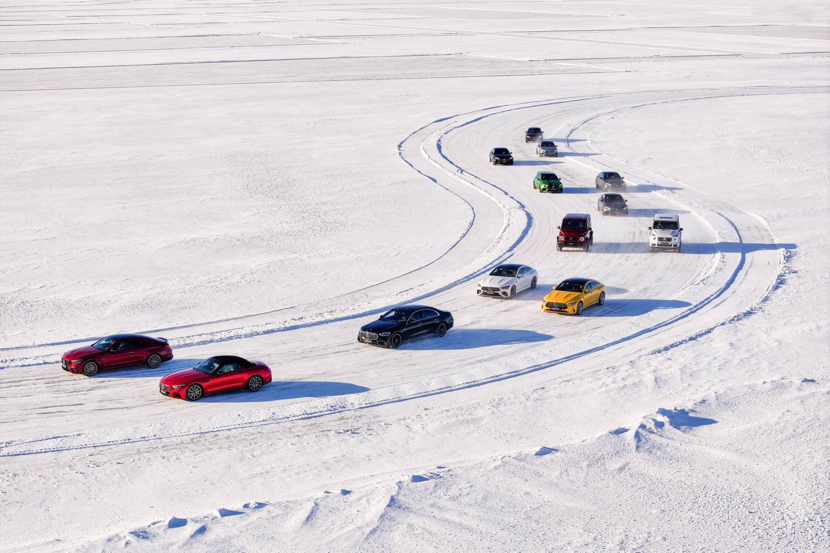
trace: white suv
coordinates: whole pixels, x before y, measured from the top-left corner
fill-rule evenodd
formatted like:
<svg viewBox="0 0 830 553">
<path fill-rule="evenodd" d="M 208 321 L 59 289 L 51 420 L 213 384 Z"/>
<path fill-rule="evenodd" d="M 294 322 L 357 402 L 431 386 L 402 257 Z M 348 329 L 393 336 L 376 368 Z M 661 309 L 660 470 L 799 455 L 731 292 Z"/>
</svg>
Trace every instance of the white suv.
<svg viewBox="0 0 830 553">
<path fill-rule="evenodd" d="M 649 241 L 649 252 L 661 249 L 669 249 L 680 253 L 682 246 L 682 233 L 683 229 L 680 226 L 679 215 L 673 214 L 658 214 L 653 217 L 653 225 L 647 228 L 651 231 Z"/>
</svg>

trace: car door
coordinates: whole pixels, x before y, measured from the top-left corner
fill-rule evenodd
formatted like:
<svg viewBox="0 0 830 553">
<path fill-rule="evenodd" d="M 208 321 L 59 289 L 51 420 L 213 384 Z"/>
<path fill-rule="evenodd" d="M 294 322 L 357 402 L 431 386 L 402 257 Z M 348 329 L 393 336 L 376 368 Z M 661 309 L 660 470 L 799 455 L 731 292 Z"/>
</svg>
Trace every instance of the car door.
<svg viewBox="0 0 830 553">
<path fill-rule="evenodd" d="M 602 186 L 603 182 L 602 182 L 604 177 L 604 173 L 600 173 L 596 178 L 595 183 L 597 186 Z"/>
<path fill-rule="evenodd" d="M 527 267 L 520 267 L 517 274 L 517 291 L 521 291 L 525 290 L 530 287 L 529 270 Z"/>
<path fill-rule="evenodd" d="M 586 301 L 584 302 L 584 306 L 592 305 L 597 302 L 597 283 L 592 281 L 586 285 Z"/>
<path fill-rule="evenodd" d="M 404 339 L 412 338 L 418 335 L 422 332 L 421 327 L 422 313 L 421 311 L 417 311 L 411 314 L 402 332 Z"/>
<path fill-rule="evenodd" d="M 605 203 L 605 195 L 601 195 L 598 200 L 598 210 L 601 210 Z"/>
<path fill-rule="evenodd" d="M 104 359 L 106 368 L 117 368 L 131 365 L 131 356 L 133 348 L 133 340 L 129 339 L 123 339 L 115 343 L 110 349 Z"/>
<path fill-rule="evenodd" d="M 152 352 L 152 347 L 150 343 L 144 340 L 135 339 L 134 342 L 134 346 L 130 354 L 131 362 L 135 365 L 142 365 L 146 363 L 146 360 Z"/>
<path fill-rule="evenodd" d="M 213 376 L 210 383 L 210 392 L 216 392 L 237 389 L 242 386 L 238 383 L 241 377 L 242 368 L 239 364 L 230 362 L 223 365 Z"/>
<path fill-rule="evenodd" d="M 422 315 L 421 326 L 422 330 L 421 334 L 426 334 L 435 333 L 440 320 L 439 314 L 435 311 L 431 309 L 426 309 L 421 311 Z"/>
</svg>

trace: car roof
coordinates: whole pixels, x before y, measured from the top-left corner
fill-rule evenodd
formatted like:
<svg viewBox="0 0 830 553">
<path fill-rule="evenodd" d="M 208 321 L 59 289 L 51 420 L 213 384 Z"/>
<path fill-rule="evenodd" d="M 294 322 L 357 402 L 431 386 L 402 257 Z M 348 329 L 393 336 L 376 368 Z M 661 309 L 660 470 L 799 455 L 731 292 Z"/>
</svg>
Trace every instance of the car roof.
<svg viewBox="0 0 830 553">
<path fill-rule="evenodd" d="M 589 214 L 569 213 L 563 218 L 563 220 L 568 219 L 587 220 L 590 216 Z"/>
<path fill-rule="evenodd" d="M 115 334 L 117 335 L 112 335 L 105 337 L 107 338 L 116 340 L 129 339 L 137 339 L 135 338 L 151 340 L 157 342 L 160 341 L 156 338 L 138 334 Z"/>
<path fill-rule="evenodd" d="M 581 284 L 583 285 L 587 283 L 595 280 L 596 279 L 582 278 L 568 278 L 561 281 L 564 282 L 566 281 Z"/>
<path fill-rule="evenodd" d="M 496 267 L 496 268 L 503 267 L 503 268 L 514 269 L 518 269 L 524 266 L 525 265 L 517 264 L 501 264 L 497 266 Z"/>
<path fill-rule="evenodd" d="M 529 126 L 528 131 L 532 131 L 541 130 L 541 128 L 539 127 L 530 127 Z"/>
<path fill-rule="evenodd" d="M 224 364 L 235 363 L 240 363 L 244 365 L 252 365 L 252 363 L 245 359 L 237 356 L 232 356 L 220 355 L 218 356 L 211 356 L 212 359 L 219 361 Z"/>
<path fill-rule="evenodd" d="M 654 220 L 664 220 L 675 221 L 679 220 L 679 216 L 676 214 L 658 214 L 654 215 Z"/>
<path fill-rule="evenodd" d="M 441 311 L 436 308 L 424 305 L 407 305 L 403 306 L 399 306 L 391 309 L 397 309 L 413 311 L 421 309 L 432 309 L 437 311 Z"/>
</svg>

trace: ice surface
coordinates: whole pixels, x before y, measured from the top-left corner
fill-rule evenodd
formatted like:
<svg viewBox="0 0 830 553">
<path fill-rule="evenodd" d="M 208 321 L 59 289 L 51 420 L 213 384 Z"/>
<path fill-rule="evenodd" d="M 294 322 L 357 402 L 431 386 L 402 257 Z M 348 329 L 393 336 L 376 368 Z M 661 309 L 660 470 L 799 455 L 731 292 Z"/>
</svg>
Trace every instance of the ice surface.
<svg viewBox="0 0 830 553">
<path fill-rule="evenodd" d="M 822 550 L 827 548 L 828 378 L 830 129 L 827 13 L 823 2 L 453 3 L 189 2 L 93 3 L 48 0 L 0 6 L 0 505 L 1 551 L 274 551 L 577 551 Z M 220 352 L 261 360 L 274 369 L 274 382 L 257 393 L 224 393 L 191 404 L 158 395 L 158 378 Z M 177 358 L 159 367 L 104 371 L 94 378 L 66 374 L 57 363 L 63 352 L 114 332 L 145 332 L 171 340 Z M 389 306 L 411 301 L 451 310 L 456 325 L 444 338 L 413 341 L 394 351 L 360 346 L 356 330 Z M 540 299 L 566 277 L 590 277 L 605 282 L 609 300 L 576 318 L 540 312 Z M 539 271 L 538 287 L 511 300 L 477 298 L 474 283 L 498 262 L 528 263 Z M 596 241 L 588 253 L 555 251 L 556 227 L 568 212 L 592 213 Z M 596 209 L 595 174 L 615 170 L 626 177 L 629 217 L 603 217 Z M 647 253 L 647 230 L 654 213 L 677 213 L 683 225 L 683 253 Z M 560 157 L 539 159 L 522 133 L 536 125 L 560 146 Z M 538 194 L 531 179 L 542 168 L 554 169 L 566 185 L 563 195 Z M 494 145 L 511 148 L 517 165 L 491 167 L 486 155 Z"/>
</svg>

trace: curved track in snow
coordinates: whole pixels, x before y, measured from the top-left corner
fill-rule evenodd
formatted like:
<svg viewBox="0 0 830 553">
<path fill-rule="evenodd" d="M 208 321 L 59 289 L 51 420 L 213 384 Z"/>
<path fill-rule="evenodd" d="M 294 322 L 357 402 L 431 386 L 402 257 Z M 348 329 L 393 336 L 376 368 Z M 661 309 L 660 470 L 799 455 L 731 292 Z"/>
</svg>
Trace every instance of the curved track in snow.
<svg viewBox="0 0 830 553">
<path fill-rule="evenodd" d="M 494 107 L 439 120 L 416 131 L 398 146 L 401 156 L 412 168 L 467 202 L 473 213 L 471 223 L 452 249 L 435 261 L 398 278 L 324 302 L 316 302 L 270 315 L 183 328 L 167 334 L 176 347 L 177 359 L 155 370 L 141 369 L 103 373 L 100 378 L 54 377 L 57 366 L 24 367 L 52 362 L 66 346 L 47 345 L 16 351 L 1 374 L 3 402 L 13 397 L 23 408 L 4 417 L 14 417 L 15 435 L 0 443 L 0 457 L 97 447 L 262 426 L 323 416 L 441 394 L 525 375 L 522 385 L 533 385 L 615 365 L 681 343 L 752 310 L 769 292 L 781 270 L 782 252 L 762 220 L 668 177 L 634 169 L 590 147 L 590 132 L 614 114 L 652 104 L 755 94 L 813 93 L 817 89 L 745 88 L 741 89 L 626 93 Z M 255 394 L 223 394 L 193 404 L 161 398 L 156 389 L 158 377 L 217 351 L 215 344 L 232 341 L 235 353 L 262 359 L 274 368 L 276 383 Z M 391 304 L 421 300 L 452 311 L 458 326 L 442 340 L 418 340 L 395 352 L 357 345 L 354 338 L 360 323 Z M 609 300 L 604 308 L 590 308 L 579 318 L 540 312 L 539 302 L 554 283 L 571 276 L 598 278 L 609 287 Z M 539 288 L 512 301 L 476 298 L 473 281 L 493 264 L 509 260 L 529 264 L 540 270 Z M 627 176 L 630 217 L 604 218 L 596 212 L 595 174 L 608 168 Z M 555 252 L 556 225 L 567 212 L 594 213 L 595 247 L 589 252 Z M 656 212 L 679 212 L 684 230 L 684 253 L 647 253 L 649 219 Z M 561 158 L 538 159 L 523 141 L 523 129 L 538 124 L 560 145 Z M 567 191 L 560 195 L 539 194 L 531 186 L 532 175 L 547 168 L 562 176 Z M 492 167 L 486 153 L 495 145 L 509 146 L 518 161 L 514 167 Z M 37 428 L 46 422 L 62 434 L 40 437 Z M 86 431 L 86 420 L 105 417 Z"/>
</svg>

